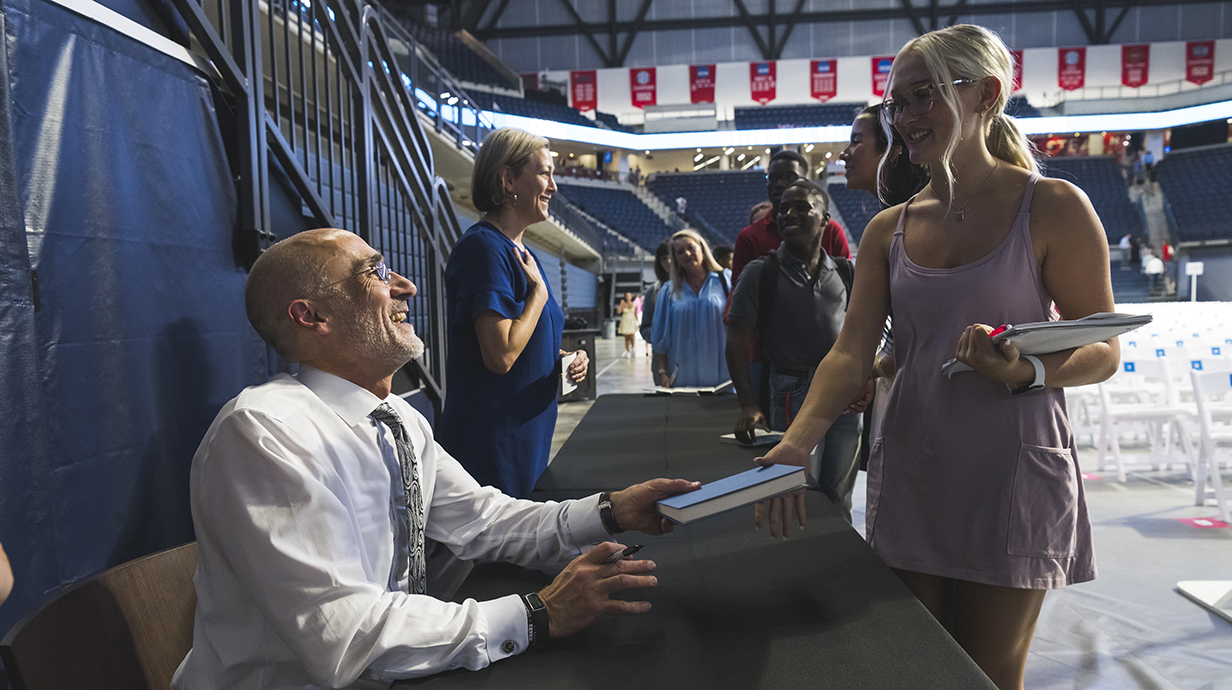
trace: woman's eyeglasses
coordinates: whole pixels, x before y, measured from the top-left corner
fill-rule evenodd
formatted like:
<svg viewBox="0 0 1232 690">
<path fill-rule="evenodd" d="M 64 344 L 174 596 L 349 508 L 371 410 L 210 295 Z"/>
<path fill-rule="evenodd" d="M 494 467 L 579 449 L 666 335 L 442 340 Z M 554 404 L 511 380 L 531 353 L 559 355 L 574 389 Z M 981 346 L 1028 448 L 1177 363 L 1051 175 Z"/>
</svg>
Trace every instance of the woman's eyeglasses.
<svg viewBox="0 0 1232 690">
<path fill-rule="evenodd" d="M 928 84 L 909 91 L 899 99 L 890 98 L 882 102 L 881 118 L 889 125 L 895 124 L 905 108 L 913 114 L 921 115 L 930 111 L 936 100 L 937 84 Z M 958 79 L 951 82 L 951 86 L 956 86 L 974 83 L 978 80 L 968 79 Z"/>
</svg>

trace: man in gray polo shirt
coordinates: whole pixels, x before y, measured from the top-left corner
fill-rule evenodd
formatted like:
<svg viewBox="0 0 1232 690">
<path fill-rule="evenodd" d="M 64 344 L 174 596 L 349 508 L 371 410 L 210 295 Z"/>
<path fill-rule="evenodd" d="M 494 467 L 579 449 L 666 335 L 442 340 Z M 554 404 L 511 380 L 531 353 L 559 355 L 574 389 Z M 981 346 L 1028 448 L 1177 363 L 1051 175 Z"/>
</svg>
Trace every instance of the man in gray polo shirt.
<svg viewBox="0 0 1232 690">
<path fill-rule="evenodd" d="M 784 191 L 777 213 L 777 225 L 784 242 L 777 250 L 748 264 L 734 287 L 729 315 L 726 353 L 730 374 L 742 407 L 735 431 L 740 439 L 750 441 L 757 427 L 785 431 L 805 399 L 815 369 L 834 344 L 843 325 L 853 271 L 851 260 L 832 257 L 821 248 L 822 233 L 829 219 L 827 194 L 811 182 L 799 179 Z M 871 388 L 834 423 L 817 448 L 810 471 L 824 493 L 851 519 L 851 495 L 858 470 L 856 453 L 860 436 L 861 412 L 871 396 Z M 755 333 L 759 337 L 763 359 L 771 365 L 769 420 L 752 394 L 747 355 L 749 338 Z"/>
</svg>

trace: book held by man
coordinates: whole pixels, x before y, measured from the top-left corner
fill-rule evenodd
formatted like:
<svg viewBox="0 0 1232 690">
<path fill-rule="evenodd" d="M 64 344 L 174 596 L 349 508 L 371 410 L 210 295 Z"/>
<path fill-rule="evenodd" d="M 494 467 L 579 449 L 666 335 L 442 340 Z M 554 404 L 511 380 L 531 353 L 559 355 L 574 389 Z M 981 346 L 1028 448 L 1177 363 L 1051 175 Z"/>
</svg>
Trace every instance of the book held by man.
<svg viewBox="0 0 1232 690">
<path fill-rule="evenodd" d="M 807 483 L 805 468 L 791 465 L 773 465 L 753 469 L 706 484 L 696 491 L 675 496 L 657 502 L 656 509 L 659 514 L 679 524 L 685 524 L 806 487 Z"/>
</svg>

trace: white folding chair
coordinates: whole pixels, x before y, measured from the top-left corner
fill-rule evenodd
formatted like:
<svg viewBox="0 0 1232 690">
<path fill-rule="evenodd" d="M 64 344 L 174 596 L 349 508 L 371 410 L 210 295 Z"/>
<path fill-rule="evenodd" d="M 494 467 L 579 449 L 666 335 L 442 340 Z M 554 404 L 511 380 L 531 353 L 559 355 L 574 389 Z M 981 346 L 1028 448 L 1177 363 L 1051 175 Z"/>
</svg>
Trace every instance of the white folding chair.
<svg viewBox="0 0 1232 690">
<path fill-rule="evenodd" d="M 1188 407 L 1180 404 L 1171 379 L 1167 361 L 1161 358 L 1122 361 L 1121 371 L 1113 378 L 1122 377 L 1123 390 L 1140 389 L 1140 394 L 1123 396 L 1119 403 L 1112 400 L 1112 387 L 1106 383 L 1098 384 L 1101 403 L 1097 466 L 1101 470 L 1105 468 L 1106 451 L 1110 446 L 1119 481 L 1124 483 L 1126 479 L 1119 438 L 1126 425 L 1143 425 L 1152 451 L 1150 458 L 1161 465 L 1173 463 L 1173 431 L 1191 476 L 1195 471 L 1191 438 L 1185 422 L 1193 415 Z M 1162 393 L 1153 393 L 1156 386 Z"/>
<path fill-rule="evenodd" d="M 1200 430 L 1200 442 L 1195 474 L 1195 505 L 1205 505 L 1208 495 L 1214 495 L 1219 511 L 1219 518 L 1225 522 L 1229 522 L 1229 512 L 1222 484 L 1220 463 L 1215 453 L 1220 445 L 1232 446 L 1232 426 L 1224 424 L 1217 425 L 1211 411 L 1212 398 L 1221 398 L 1224 406 L 1228 405 L 1232 388 L 1232 372 L 1223 371 L 1203 373 L 1192 369 L 1190 373 L 1195 396 Z M 1205 486 L 1208 479 L 1210 487 Z"/>
</svg>

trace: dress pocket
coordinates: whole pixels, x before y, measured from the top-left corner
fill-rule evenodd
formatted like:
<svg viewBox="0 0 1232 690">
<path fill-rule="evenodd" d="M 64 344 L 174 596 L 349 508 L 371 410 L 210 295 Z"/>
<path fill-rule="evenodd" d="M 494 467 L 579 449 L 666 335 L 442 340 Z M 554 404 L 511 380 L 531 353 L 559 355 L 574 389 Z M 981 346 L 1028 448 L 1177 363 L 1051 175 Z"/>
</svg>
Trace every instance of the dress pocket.
<svg viewBox="0 0 1232 690">
<path fill-rule="evenodd" d="M 1075 463 L 1069 449 L 1022 444 L 1013 482 L 1007 538 L 1007 550 L 1010 555 L 1033 557 L 1068 558 L 1073 556 L 1076 541 L 1078 488 Z"/>
</svg>

